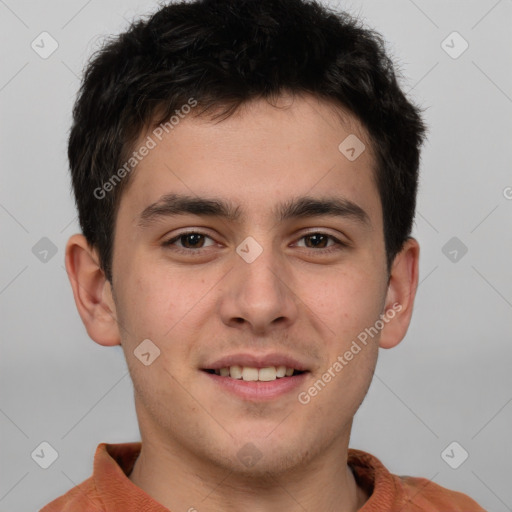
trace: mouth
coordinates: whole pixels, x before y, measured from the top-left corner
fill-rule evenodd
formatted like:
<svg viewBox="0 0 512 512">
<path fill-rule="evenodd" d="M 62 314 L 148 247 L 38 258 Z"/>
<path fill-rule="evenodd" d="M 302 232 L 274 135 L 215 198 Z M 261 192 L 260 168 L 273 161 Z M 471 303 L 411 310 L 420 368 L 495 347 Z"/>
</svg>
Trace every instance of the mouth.
<svg viewBox="0 0 512 512">
<path fill-rule="evenodd" d="M 222 377 L 238 380 L 242 380 L 246 382 L 270 382 L 280 379 L 284 379 L 305 373 L 305 371 L 296 369 L 292 367 L 288 367 L 284 365 L 274 366 L 267 366 L 262 368 L 247 366 L 234 365 L 215 369 L 202 369 L 207 373 L 216 375 Z"/>
<path fill-rule="evenodd" d="M 217 389 L 246 401 L 259 401 L 272 400 L 290 393 L 304 385 L 308 375 L 311 371 L 308 366 L 294 358 L 283 354 L 274 353 L 265 355 L 243 354 L 235 354 L 224 357 L 214 362 L 207 364 L 200 370 Z"/>
</svg>

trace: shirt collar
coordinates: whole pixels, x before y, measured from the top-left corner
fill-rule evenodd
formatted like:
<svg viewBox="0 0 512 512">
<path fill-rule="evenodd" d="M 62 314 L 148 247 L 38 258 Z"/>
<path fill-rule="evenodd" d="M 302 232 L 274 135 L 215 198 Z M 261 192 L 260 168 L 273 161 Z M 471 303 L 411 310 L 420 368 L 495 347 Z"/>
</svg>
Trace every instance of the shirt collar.
<svg viewBox="0 0 512 512">
<path fill-rule="evenodd" d="M 101 443 L 97 448 L 94 461 L 94 482 L 103 502 L 108 510 L 122 510 L 126 512 L 138 512 L 142 510 L 149 512 L 169 512 L 169 510 L 157 502 L 141 489 L 130 481 L 129 476 L 138 457 L 141 449 L 141 442 L 114 444 Z M 349 448 L 347 461 L 359 486 L 363 488 L 370 497 L 365 504 L 358 512 L 382 512 L 393 510 L 395 506 L 400 506 L 404 500 L 404 495 L 401 487 L 397 481 L 377 458 L 367 452 Z"/>
</svg>

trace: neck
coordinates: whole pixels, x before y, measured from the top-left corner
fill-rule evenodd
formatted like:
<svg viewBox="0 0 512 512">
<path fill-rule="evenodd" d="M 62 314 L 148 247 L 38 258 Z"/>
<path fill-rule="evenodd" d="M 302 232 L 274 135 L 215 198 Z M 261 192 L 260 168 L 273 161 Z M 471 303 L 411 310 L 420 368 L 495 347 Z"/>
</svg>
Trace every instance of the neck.
<svg viewBox="0 0 512 512">
<path fill-rule="evenodd" d="M 170 449 L 157 442 L 143 439 L 141 452 L 129 478 L 136 485 L 164 506 L 173 511 L 177 510 L 207 512 L 230 512 L 240 510 L 248 512 L 274 512 L 285 510 L 292 512 L 302 512 L 306 510 L 318 510 L 342 512 L 357 512 L 369 497 L 357 484 L 351 469 L 347 464 L 348 442 L 329 448 L 328 452 L 299 468 L 279 474 L 267 472 L 263 475 L 242 475 L 232 470 L 218 466 L 174 447 Z"/>
</svg>

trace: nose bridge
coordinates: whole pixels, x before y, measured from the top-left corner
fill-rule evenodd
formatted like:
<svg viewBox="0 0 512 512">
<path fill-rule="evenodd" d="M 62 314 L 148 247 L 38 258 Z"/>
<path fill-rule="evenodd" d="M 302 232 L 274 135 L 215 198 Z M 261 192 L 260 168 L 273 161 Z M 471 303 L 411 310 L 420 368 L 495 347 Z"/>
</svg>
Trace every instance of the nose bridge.
<svg viewBox="0 0 512 512">
<path fill-rule="evenodd" d="M 252 325 L 254 329 L 263 330 L 267 328 L 277 319 L 293 320 L 295 316 L 295 303 L 290 288 L 285 282 L 288 274 L 284 260 L 268 235 L 262 234 L 259 238 L 261 243 L 252 237 L 247 237 L 237 248 L 237 259 L 231 274 L 230 290 L 225 299 L 225 306 L 223 310 L 224 322 L 235 321 L 239 324 L 241 318 Z"/>
<path fill-rule="evenodd" d="M 283 284 L 279 276 L 279 271 L 284 278 L 285 269 L 281 265 L 282 262 L 271 239 L 270 235 L 259 237 L 261 244 L 252 236 L 248 237 L 238 246 L 237 251 L 241 261 L 237 262 L 236 269 L 241 275 L 241 283 L 244 287 L 239 291 L 245 294 L 249 294 L 249 299 L 253 302 L 257 302 L 259 297 L 269 302 L 281 294 L 281 288 Z"/>
<path fill-rule="evenodd" d="M 275 254 L 275 250 L 271 247 L 266 247 L 254 260 L 250 262 L 245 261 L 237 263 L 244 276 L 242 282 L 245 283 L 245 291 L 250 292 L 252 296 L 260 294 L 261 295 L 270 298 L 269 292 L 279 294 L 282 282 L 279 278 L 279 257 Z M 284 269 L 280 269 L 284 278 Z"/>
</svg>

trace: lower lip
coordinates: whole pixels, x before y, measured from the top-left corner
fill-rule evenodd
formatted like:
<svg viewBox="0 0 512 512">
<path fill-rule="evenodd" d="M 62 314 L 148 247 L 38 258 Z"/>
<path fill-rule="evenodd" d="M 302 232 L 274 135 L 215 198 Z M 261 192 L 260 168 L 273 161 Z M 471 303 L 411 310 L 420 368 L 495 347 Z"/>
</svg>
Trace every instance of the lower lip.
<svg viewBox="0 0 512 512">
<path fill-rule="evenodd" d="M 302 385 L 308 373 L 308 371 L 294 376 L 279 378 L 273 381 L 245 381 L 241 379 L 235 379 L 228 377 L 222 377 L 217 375 L 202 371 L 215 384 L 229 392 L 245 400 L 261 401 L 270 400 L 280 397 L 296 389 Z"/>
</svg>

